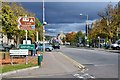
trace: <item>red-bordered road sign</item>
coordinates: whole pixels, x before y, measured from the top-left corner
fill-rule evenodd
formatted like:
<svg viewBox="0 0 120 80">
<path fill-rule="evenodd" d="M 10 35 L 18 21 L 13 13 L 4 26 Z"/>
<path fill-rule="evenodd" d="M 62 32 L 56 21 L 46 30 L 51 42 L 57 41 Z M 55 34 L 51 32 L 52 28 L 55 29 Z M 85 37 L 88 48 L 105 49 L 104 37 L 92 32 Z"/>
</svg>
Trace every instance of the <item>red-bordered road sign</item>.
<svg viewBox="0 0 120 80">
<path fill-rule="evenodd" d="M 34 24 L 33 26 L 31 26 L 27 25 L 29 26 L 23 25 L 18 25 L 18 29 L 23 30 L 34 30 L 35 28 Z"/>
<path fill-rule="evenodd" d="M 35 18 L 33 17 L 25 17 L 21 16 L 20 18 L 19 16 L 17 22 L 18 20 L 18 29 L 23 30 L 34 30 L 35 28 Z"/>
</svg>

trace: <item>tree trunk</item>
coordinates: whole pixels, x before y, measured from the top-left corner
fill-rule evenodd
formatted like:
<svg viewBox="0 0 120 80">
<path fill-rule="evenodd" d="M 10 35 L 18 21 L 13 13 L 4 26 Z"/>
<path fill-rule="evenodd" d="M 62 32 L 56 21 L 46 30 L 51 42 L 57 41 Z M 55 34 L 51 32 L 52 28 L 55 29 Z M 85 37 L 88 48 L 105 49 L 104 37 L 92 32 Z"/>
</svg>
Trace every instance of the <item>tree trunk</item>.
<svg viewBox="0 0 120 80">
<path fill-rule="evenodd" d="M 17 46 L 20 42 L 20 39 L 18 35 L 17 38 Z"/>
<path fill-rule="evenodd" d="M 9 42 L 9 36 L 7 34 L 7 46 Z"/>
<path fill-rule="evenodd" d="M 14 38 L 14 46 L 17 46 L 17 40 L 15 35 Z"/>
</svg>

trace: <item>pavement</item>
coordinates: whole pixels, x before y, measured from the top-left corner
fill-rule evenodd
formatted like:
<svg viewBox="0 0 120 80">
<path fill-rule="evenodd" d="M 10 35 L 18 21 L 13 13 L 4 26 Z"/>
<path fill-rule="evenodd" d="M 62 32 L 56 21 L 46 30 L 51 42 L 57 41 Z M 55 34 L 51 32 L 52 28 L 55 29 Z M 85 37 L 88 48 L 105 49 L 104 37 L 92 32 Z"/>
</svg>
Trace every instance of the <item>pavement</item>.
<svg viewBox="0 0 120 80">
<path fill-rule="evenodd" d="M 82 70 L 78 67 L 83 67 L 83 66 L 79 64 L 79 66 L 77 66 L 78 64 L 71 60 L 70 60 L 63 55 L 60 55 L 63 53 L 55 52 L 46 52 L 43 57 L 43 61 L 41 67 L 37 67 L 32 69 L 31 67 L 31 69 L 27 69 L 16 71 L 14 71 L 8 74 L 2 74 L 2 78 L 75 78 L 73 75 L 77 73 L 80 73 L 81 71 Z"/>
<path fill-rule="evenodd" d="M 93 50 L 103 51 L 115 53 L 120 53 L 120 50 L 114 50 L 110 49 L 98 48 L 90 48 Z"/>
</svg>

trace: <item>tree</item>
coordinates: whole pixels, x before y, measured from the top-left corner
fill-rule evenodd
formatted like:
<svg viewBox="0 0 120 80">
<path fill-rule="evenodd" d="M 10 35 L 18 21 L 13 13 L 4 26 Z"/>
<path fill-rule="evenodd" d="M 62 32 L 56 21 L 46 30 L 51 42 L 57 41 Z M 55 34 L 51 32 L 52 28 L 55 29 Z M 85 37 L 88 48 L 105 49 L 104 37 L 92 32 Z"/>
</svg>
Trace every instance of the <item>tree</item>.
<svg viewBox="0 0 120 80">
<path fill-rule="evenodd" d="M 94 28 L 93 26 L 89 33 L 89 37 L 95 42 L 96 41 L 98 36 L 100 36 L 102 38 L 109 39 L 110 42 L 110 44 L 112 39 L 112 42 L 118 33 L 117 30 L 120 26 L 120 12 L 119 8 L 120 6 L 115 6 L 114 8 L 111 4 L 107 4 L 109 5 L 105 8 L 105 10 L 98 13 L 98 14 L 101 18 L 102 19 L 98 20 L 94 23 Z"/>
<path fill-rule="evenodd" d="M 1 6 L 2 8 L 2 3 L 0 1 L 0 34 L 2 31 L 2 11 Z"/>
<path fill-rule="evenodd" d="M 17 25 L 18 25 L 17 20 L 19 16 L 23 16 L 27 15 L 29 18 L 29 16 L 33 16 L 34 18 L 35 15 L 33 13 L 29 12 L 23 8 L 20 4 L 16 3 L 3 3 L 2 10 L 2 29 L 4 34 L 7 35 L 8 40 L 9 39 L 13 38 L 17 43 L 18 45 L 20 40 L 21 42 L 22 38 L 25 38 L 25 31 L 23 30 L 18 30 Z M 36 30 L 40 32 L 41 32 L 41 25 L 40 21 L 36 18 L 35 22 Z M 33 38 L 34 38 L 33 40 L 35 40 L 35 36 L 35 34 L 36 34 L 34 30 L 30 30 L 32 31 L 28 31 L 28 37 Z"/>
<path fill-rule="evenodd" d="M 84 43 L 84 33 L 83 35 L 82 31 L 81 31 L 77 32 L 77 33 L 75 37 L 75 41 L 76 43 L 80 43 L 81 40 L 81 43 Z"/>
<path fill-rule="evenodd" d="M 113 21 L 114 22 L 112 19 L 113 19 L 113 13 L 114 15 L 113 11 L 114 13 L 114 9 L 112 5 L 110 4 L 108 4 L 107 9 L 106 7 L 105 11 L 102 11 L 104 12 L 97 14 L 102 18 L 100 22 L 100 27 L 101 25 L 103 29 L 107 34 L 109 39 L 112 39 L 114 34 L 113 35 L 114 29 Z"/>
<path fill-rule="evenodd" d="M 37 17 L 35 21 L 36 31 L 38 31 L 39 34 L 38 34 L 40 42 L 42 39 L 43 41 L 43 27 L 41 23 Z"/>
<path fill-rule="evenodd" d="M 37 31 L 38 32 L 38 36 L 39 40 L 43 40 L 41 39 L 42 37 L 42 28 L 41 30 L 42 26 L 42 25 L 38 18 L 35 18 L 35 30 L 32 30 L 28 31 L 29 38 L 32 38 L 32 40 L 34 43 L 37 36 L 36 35 Z"/>
<path fill-rule="evenodd" d="M 6 5 L 2 7 L 2 24 L 3 28 L 2 26 L 3 33 L 7 35 L 8 40 L 13 38 L 13 35 L 16 33 L 14 31 L 16 30 L 15 25 L 16 27 L 16 16 L 15 18 L 14 14 L 9 5 Z"/>
<path fill-rule="evenodd" d="M 76 33 L 74 32 L 70 32 L 72 33 L 67 33 L 66 36 L 66 41 L 72 43 L 70 44 L 75 43 L 75 41 Z"/>
<path fill-rule="evenodd" d="M 9 3 L 9 4 L 13 12 L 14 12 L 14 16 L 16 16 L 16 20 L 15 21 L 16 21 L 19 16 L 26 16 L 27 15 L 29 17 L 29 16 L 33 16 L 34 17 L 35 15 L 32 13 L 27 11 L 27 10 L 24 9 L 21 4 L 18 4 L 18 3 Z M 21 42 L 22 39 L 25 38 L 25 31 L 24 30 L 19 30 L 17 29 L 15 30 L 15 35 L 14 35 L 15 41 L 17 41 L 17 44 L 19 44 L 19 40 Z M 28 38 L 30 38 L 32 34 L 34 33 L 34 31 L 28 31 Z M 17 23 L 18 26 L 18 23 Z M 33 37 L 33 36 L 32 36 Z"/>
</svg>

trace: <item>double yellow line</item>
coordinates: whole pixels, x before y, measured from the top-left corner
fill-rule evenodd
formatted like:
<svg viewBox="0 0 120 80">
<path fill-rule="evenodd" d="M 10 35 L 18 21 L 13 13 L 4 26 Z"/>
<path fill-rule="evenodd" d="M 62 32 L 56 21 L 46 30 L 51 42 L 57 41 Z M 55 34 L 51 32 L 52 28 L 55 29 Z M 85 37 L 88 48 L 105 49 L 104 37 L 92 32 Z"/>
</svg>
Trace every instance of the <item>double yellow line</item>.
<svg viewBox="0 0 120 80">
<path fill-rule="evenodd" d="M 71 62 L 79 69 L 80 69 L 81 72 L 85 72 L 83 71 L 88 70 L 85 66 L 79 63 L 71 58 L 60 52 L 57 52 L 63 56 Z"/>
</svg>

